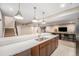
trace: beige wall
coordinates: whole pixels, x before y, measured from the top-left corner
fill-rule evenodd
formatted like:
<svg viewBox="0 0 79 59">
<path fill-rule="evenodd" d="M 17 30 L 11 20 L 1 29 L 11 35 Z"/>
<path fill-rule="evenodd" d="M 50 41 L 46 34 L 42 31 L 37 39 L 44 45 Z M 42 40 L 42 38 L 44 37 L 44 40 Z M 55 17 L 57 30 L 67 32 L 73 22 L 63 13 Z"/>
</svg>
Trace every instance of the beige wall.
<svg viewBox="0 0 79 59">
<path fill-rule="evenodd" d="M 34 32 L 34 34 L 37 33 L 38 28 L 40 32 L 40 28 L 36 27 L 32 27 L 34 26 L 31 24 L 25 25 L 27 24 L 23 25 L 25 24 L 21 25 L 23 24 L 18 24 L 17 27 L 18 35 L 33 34 Z M 15 28 L 15 24 L 14 26 L 15 22 L 15 21 L 13 17 L 11 17 L 5 16 L 5 28 Z"/>
<path fill-rule="evenodd" d="M 67 27 L 67 32 L 71 33 L 75 32 L 75 24 L 69 24 L 65 25 L 56 25 L 47 27 L 46 30 L 48 32 L 58 32 L 58 27 Z"/>
<path fill-rule="evenodd" d="M 47 32 L 55 32 L 55 28 L 58 32 L 58 25 L 54 25 L 56 26 L 47 26 L 46 29 Z"/>
<path fill-rule="evenodd" d="M 39 33 L 41 32 L 40 28 L 36 27 L 34 27 L 31 25 L 19 25 L 17 26 L 18 30 L 18 34 L 21 35 L 32 34 L 36 34 L 37 33 L 37 29 Z M 58 32 L 58 27 L 65 27 L 65 26 L 69 29 L 67 29 L 69 33 L 71 33 L 75 32 L 75 24 L 70 24 L 66 25 L 59 25 L 51 26 L 47 26 L 46 31 L 49 32 Z"/>
<path fill-rule="evenodd" d="M 38 27 L 33 27 L 32 24 L 24 25 L 19 24 L 18 26 L 17 24 L 18 35 L 22 35 L 31 34 L 36 34 L 37 32 L 38 29 L 38 32 L 40 32 L 40 28 Z"/>
<path fill-rule="evenodd" d="M 14 17 L 11 17 L 5 16 L 5 28 L 14 28 L 15 26 L 14 27 L 15 21 L 13 18 Z"/>
<path fill-rule="evenodd" d="M 32 33 L 32 29 L 30 25 L 17 25 L 18 35 L 20 35 L 31 34 Z"/>
</svg>

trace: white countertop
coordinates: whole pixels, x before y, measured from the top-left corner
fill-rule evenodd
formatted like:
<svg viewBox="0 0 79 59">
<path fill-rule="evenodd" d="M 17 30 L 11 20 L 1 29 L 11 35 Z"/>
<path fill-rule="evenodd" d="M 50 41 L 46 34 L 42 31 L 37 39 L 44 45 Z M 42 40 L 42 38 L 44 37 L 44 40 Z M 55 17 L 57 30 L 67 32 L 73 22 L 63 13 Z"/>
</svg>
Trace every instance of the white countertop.
<svg viewBox="0 0 79 59">
<path fill-rule="evenodd" d="M 0 40 L 0 56 L 9 56 L 9 55 L 14 55 L 21 52 L 29 49 L 37 45 L 51 39 L 51 38 L 54 38 L 57 37 L 58 35 L 50 35 L 48 38 L 49 38 L 42 41 L 37 41 L 37 40 L 35 40 L 37 37 L 36 35 L 30 35 L 28 36 L 28 35 L 25 35 L 25 36 L 19 36 L 17 41 L 17 37 L 12 37 L 12 38 L 15 38 L 13 40 L 9 40 L 9 39 L 11 39 L 10 37 L 9 39 L 8 38 L 5 38 L 4 39 L 3 38 Z M 8 39 L 8 41 L 6 40 L 5 39 Z"/>
</svg>

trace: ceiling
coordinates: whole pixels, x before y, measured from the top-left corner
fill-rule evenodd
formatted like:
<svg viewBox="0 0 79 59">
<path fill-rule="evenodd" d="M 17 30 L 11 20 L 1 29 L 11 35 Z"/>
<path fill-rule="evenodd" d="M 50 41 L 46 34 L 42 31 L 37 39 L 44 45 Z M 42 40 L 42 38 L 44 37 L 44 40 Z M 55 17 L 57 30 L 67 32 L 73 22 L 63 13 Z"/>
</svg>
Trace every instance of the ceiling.
<svg viewBox="0 0 79 59">
<path fill-rule="evenodd" d="M 34 17 L 34 10 L 33 10 L 33 7 L 35 7 L 36 6 L 37 7 L 37 10 L 36 10 L 36 17 L 37 17 L 37 19 L 41 19 L 43 16 L 42 16 L 42 13 L 44 11 L 45 12 L 45 17 L 50 17 L 51 16 L 51 17 L 54 16 L 55 14 L 57 14 L 57 13 L 62 13 L 64 10 L 67 10 L 72 8 L 78 7 L 79 5 L 78 3 L 67 3 L 65 4 L 66 6 L 62 8 L 60 6 L 63 3 L 22 3 L 20 4 L 21 6 L 20 6 L 20 9 L 23 16 L 25 18 L 21 22 L 30 22 L 31 20 L 33 20 L 33 17 Z M 17 12 L 18 11 L 18 3 L 0 3 L 0 7 L 3 13 L 5 16 L 12 16 L 13 17 Z M 63 16 L 63 17 L 60 17 L 61 20 L 63 19 L 63 20 L 68 20 L 72 18 L 73 16 L 78 16 L 79 17 L 78 15 L 79 15 L 79 13 L 76 14 L 76 13 L 75 14 L 71 14 L 70 17 L 69 16 L 66 16 L 66 17 Z M 52 19 L 49 18 L 47 21 L 52 21 Z M 57 19 L 59 21 L 59 18 Z M 51 16 L 51 15 L 53 15 Z"/>
</svg>

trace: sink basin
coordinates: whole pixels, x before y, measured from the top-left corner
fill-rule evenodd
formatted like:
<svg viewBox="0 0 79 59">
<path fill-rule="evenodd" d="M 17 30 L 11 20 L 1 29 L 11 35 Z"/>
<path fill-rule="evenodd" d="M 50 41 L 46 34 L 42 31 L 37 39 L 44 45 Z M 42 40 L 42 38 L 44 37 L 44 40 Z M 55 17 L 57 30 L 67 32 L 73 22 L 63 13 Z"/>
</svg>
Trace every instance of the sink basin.
<svg viewBox="0 0 79 59">
<path fill-rule="evenodd" d="M 47 37 L 43 37 L 39 38 L 36 39 L 34 40 L 41 41 L 48 39 Z"/>
</svg>

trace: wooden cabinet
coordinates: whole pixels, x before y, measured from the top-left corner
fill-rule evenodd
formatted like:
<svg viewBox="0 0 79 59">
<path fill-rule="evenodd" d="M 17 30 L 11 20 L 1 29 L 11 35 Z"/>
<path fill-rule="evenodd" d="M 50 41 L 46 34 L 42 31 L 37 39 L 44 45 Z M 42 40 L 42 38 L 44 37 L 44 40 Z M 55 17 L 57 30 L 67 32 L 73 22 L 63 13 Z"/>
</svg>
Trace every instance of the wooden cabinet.
<svg viewBox="0 0 79 59">
<path fill-rule="evenodd" d="M 58 38 L 55 38 L 51 40 L 51 50 L 53 53 L 55 49 L 56 49 L 58 45 Z"/>
<path fill-rule="evenodd" d="M 49 44 L 48 43 L 48 42 L 48 41 L 41 44 L 40 45 L 40 56 L 44 56 L 49 55 L 47 53 L 49 52 L 47 50 L 49 49 L 47 49 Z M 47 51 L 47 52 L 46 53 L 46 51 Z"/>
<path fill-rule="evenodd" d="M 46 47 L 46 53 L 47 51 L 46 55 L 49 56 L 51 53 L 51 42 L 48 42 L 48 45 Z"/>
<path fill-rule="evenodd" d="M 45 46 L 41 48 L 40 49 L 40 56 L 46 56 L 47 52 L 46 54 L 46 47 Z"/>
<path fill-rule="evenodd" d="M 31 49 L 24 51 L 19 53 L 13 56 L 31 56 Z"/>
<path fill-rule="evenodd" d="M 17 54 L 15 55 L 18 56 L 48 56 L 52 54 L 57 47 L 58 45 L 58 38 L 55 38 L 51 39 L 45 42 L 33 47 L 33 48 L 30 49 Z"/>
<path fill-rule="evenodd" d="M 37 55 L 42 56 L 47 56 L 51 55 L 51 52 L 52 54 L 57 47 L 58 45 L 58 38 L 54 38 L 52 39 L 47 41 L 41 44 L 39 44 L 39 45 L 32 48 L 31 51 L 32 56 L 39 56 Z"/>
<path fill-rule="evenodd" d="M 34 56 L 39 56 L 39 45 L 36 46 L 31 49 L 31 55 Z"/>
<path fill-rule="evenodd" d="M 36 46 L 35 46 L 32 48 L 28 50 L 21 52 L 15 55 L 18 56 L 48 56 L 52 54 L 57 47 L 58 45 L 58 38 L 57 37 L 52 39 L 51 39 Z"/>
</svg>

